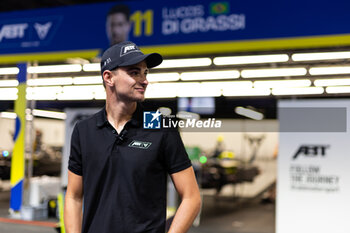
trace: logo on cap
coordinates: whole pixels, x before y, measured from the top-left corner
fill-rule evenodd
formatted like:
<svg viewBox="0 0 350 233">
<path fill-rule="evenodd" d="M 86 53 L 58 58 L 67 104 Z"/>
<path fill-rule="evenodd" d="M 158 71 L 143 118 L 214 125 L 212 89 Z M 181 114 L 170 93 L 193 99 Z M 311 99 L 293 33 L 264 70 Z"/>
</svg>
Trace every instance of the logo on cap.
<svg viewBox="0 0 350 233">
<path fill-rule="evenodd" d="M 133 45 L 130 44 L 126 45 L 121 48 L 121 52 L 120 56 L 122 56 L 128 54 L 132 52 L 139 52 L 139 51 L 136 45 Z"/>
<path fill-rule="evenodd" d="M 107 58 L 106 62 L 105 60 L 104 63 L 103 65 L 105 66 L 112 61 L 111 58 Z"/>
</svg>

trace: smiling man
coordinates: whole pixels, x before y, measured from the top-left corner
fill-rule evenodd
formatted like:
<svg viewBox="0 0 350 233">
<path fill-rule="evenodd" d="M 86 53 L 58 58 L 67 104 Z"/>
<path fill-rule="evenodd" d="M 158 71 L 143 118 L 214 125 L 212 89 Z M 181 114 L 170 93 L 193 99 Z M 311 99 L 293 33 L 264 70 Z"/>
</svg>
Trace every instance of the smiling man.
<svg viewBox="0 0 350 233">
<path fill-rule="evenodd" d="M 90 118 L 79 122 L 74 129 L 71 141 L 71 152 L 69 161 L 68 182 L 65 205 L 65 224 L 67 233 L 165 233 L 167 175 L 169 174 L 182 200 L 168 233 L 186 233 L 199 211 L 201 201 L 198 187 L 191 164 L 179 134 L 177 130 L 151 130 L 142 128 L 142 123 L 143 112 L 140 103 L 145 99 L 145 92 L 148 84 L 147 77 L 150 68 L 157 66 L 162 62 L 162 55 L 155 53 L 144 55 L 133 42 L 123 42 L 113 46 L 106 50 L 102 57 L 101 64 L 101 71 L 106 92 L 106 107 Z"/>
</svg>

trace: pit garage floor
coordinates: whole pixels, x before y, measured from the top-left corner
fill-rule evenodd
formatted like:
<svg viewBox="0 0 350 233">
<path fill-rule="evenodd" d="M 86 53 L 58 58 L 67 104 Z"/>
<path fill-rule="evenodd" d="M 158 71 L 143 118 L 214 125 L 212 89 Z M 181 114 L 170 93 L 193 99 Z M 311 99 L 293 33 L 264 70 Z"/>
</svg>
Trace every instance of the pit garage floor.
<svg viewBox="0 0 350 233">
<path fill-rule="evenodd" d="M 275 233 L 275 203 L 264 203 L 259 199 L 237 201 L 231 198 L 215 198 L 211 196 L 205 196 L 202 209 L 200 224 L 198 227 L 192 227 L 188 233 Z"/>
<path fill-rule="evenodd" d="M 225 197 L 216 198 L 212 196 L 204 196 L 200 225 L 197 227 L 192 227 L 189 231 L 189 233 L 275 233 L 275 205 L 272 203 L 262 204 L 259 199 L 240 201 Z M 0 200 L 0 233 L 55 233 L 56 231 L 53 227 L 43 226 L 37 226 L 25 224 L 3 222 L 8 218 L 8 210 L 9 202 L 5 199 Z M 59 220 L 53 219 L 49 219 L 48 221 L 52 225 Z"/>
</svg>

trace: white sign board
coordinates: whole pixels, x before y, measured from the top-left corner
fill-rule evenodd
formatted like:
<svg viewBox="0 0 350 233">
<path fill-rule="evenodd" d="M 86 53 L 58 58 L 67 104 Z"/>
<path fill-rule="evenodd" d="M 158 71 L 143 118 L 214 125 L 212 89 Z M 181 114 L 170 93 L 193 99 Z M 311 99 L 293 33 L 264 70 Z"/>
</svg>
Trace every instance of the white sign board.
<svg viewBox="0 0 350 233">
<path fill-rule="evenodd" d="M 65 132 L 65 142 L 63 148 L 62 160 L 61 175 L 61 183 L 62 187 L 66 187 L 68 183 L 68 163 L 70 152 L 70 145 L 71 137 L 75 124 L 79 121 L 85 119 L 90 116 L 99 111 L 101 109 L 91 108 L 66 108 L 65 110 L 66 116 L 65 125 L 66 123 Z"/>
<path fill-rule="evenodd" d="M 323 99 L 325 100 L 283 100 L 279 102 L 280 139 L 278 161 L 276 219 L 276 233 L 350 233 L 350 129 L 350 100 Z"/>
</svg>

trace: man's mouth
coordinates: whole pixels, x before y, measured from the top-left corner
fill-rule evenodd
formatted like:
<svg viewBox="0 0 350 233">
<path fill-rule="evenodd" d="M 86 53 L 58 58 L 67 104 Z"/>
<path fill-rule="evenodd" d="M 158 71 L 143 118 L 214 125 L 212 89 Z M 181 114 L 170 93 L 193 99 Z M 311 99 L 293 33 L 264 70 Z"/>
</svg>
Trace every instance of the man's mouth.
<svg viewBox="0 0 350 233">
<path fill-rule="evenodd" d="M 145 88 L 135 88 L 136 90 L 144 92 L 145 90 Z"/>
</svg>

